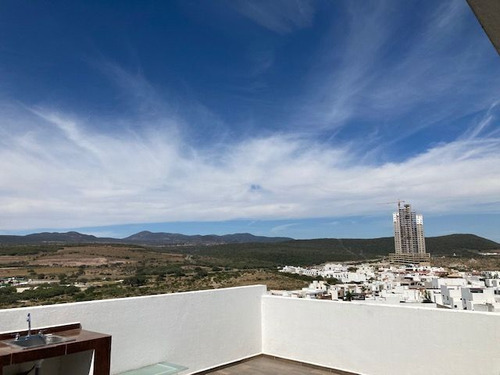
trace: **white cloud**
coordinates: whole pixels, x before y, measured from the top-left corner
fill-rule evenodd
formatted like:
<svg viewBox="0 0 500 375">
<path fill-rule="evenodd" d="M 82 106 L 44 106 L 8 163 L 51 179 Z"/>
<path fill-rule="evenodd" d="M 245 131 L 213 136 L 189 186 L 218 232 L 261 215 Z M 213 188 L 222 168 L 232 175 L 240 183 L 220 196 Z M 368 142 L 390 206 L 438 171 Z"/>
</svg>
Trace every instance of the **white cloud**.
<svg viewBox="0 0 500 375">
<path fill-rule="evenodd" d="M 139 71 L 133 75 L 107 60 L 94 64 L 118 86 L 120 96 L 129 100 L 132 115 L 122 118 L 90 119 L 50 108 L 26 108 L 0 102 L 0 204 L 2 208 L 0 231 L 40 228 L 65 228 L 168 221 L 213 221 L 237 219 L 292 219 L 372 214 L 380 211 L 379 203 L 400 198 L 411 202 L 422 212 L 465 213 L 500 212 L 500 143 L 498 125 L 498 102 L 493 104 L 482 119 L 472 119 L 469 130 L 452 142 L 439 144 L 400 162 L 379 163 L 377 156 L 389 137 L 377 126 L 362 138 L 355 137 L 341 145 L 316 141 L 316 128 L 311 138 L 285 132 L 233 141 L 225 133 L 226 126 L 214 113 L 194 99 L 171 94 L 166 101 Z M 461 16 L 464 5 L 453 5 L 449 17 L 429 26 L 440 28 L 440 32 L 429 31 L 413 43 L 405 59 L 386 70 L 376 68 L 380 57 L 394 32 L 387 17 L 389 10 L 376 1 L 374 9 L 360 11 L 351 6 L 352 20 L 345 44 L 332 50 L 332 38 L 327 38 L 319 61 L 309 79 L 311 87 L 302 100 L 306 105 L 297 109 L 305 116 L 295 116 L 301 128 L 312 123 L 337 129 L 359 118 L 384 122 L 386 117 L 392 120 L 403 114 L 412 121 L 411 111 L 426 108 L 426 113 L 417 115 L 414 126 L 401 126 L 389 132 L 392 140 L 407 136 L 411 132 L 443 119 L 450 125 L 454 119 L 488 107 L 488 90 L 499 85 L 471 84 L 481 67 L 473 46 L 454 72 L 448 72 L 449 60 L 438 54 L 427 60 L 420 58 L 428 52 L 429 39 L 436 35 L 444 38 L 458 26 L 452 21 Z M 259 3 L 235 2 L 242 14 L 270 30 L 283 34 L 310 25 L 314 11 L 310 3 L 288 1 Z M 265 48 L 256 55 L 253 75 L 257 76 L 273 65 L 274 55 Z M 179 117 L 178 105 L 199 121 L 185 121 Z M 201 137 L 213 137 L 193 146 L 194 131 Z M 463 95 L 480 98 L 464 104 Z M 432 111 L 422 103 L 438 102 Z M 200 124 L 211 128 L 204 133 Z"/>
<path fill-rule="evenodd" d="M 270 232 L 274 234 L 278 234 L 284 232 L 285 232 L 290 228 L 298 225 L 298 223 L 292 223 L 288 224 L 285 224 L 276 226 L 270 229 Z"/>
<path fill-rule="evenodd" d="M 257 219 L 293 219 L 309 217 L 337 217 L 373 213 L 380 210 L 378 203 L 403 198 L 413 203 L 423 212 L 500 212 L 500 170 L 500 138 L 481 138 L 479 130 L 448 144 L 442 144 L 403 162 L 372 165 L 354 162 L 355 144 L 350 148 L 329 147 L 308 139 L 282 134 L 252 139 L 203 151 L 192 149 L 177 132 L 169 128 L 145 127 L 142 133 L 127 132 L 113 135 L 96 132 L 81 119 L 45 109 L 4 116 L 0 128 L 10 130 L 3 133 L 0 154 L 0 203 L 3 213 L 0 227 L 3 231 L 45 227 L 62 228 L 163 221 L 212 221 L 242 218 Z M 488 130 L 486 125 L 480 125 L 482 133 Z M 8 125 L 18 123 L 17 129 Z"/>
<path fill-rule="evenodd" d="M 484 53 L 484 36 L 481 30 L 471 30 L 467 27 L 471 20 L 476 21 L 465 2 L 450 1 L 431 9 L 432 13 L 405 17 L 397 16 L 397 12 L 409 12 L 406 2 L 347 2 L 347 11 L 352 17 L 342 17 L 342 25 L 333 24 L 330 33 L 324 35 L 323 46 L 316 54 L 316 64 L 312 66 L 306 80 L 308 88 L 298 102 L 297 127 L 302 127 L 307 124 L 316 128 L 336 130 L 360 122 L 379 123 L 380 136 L 367 143 L 380 145 L 380 138 L 390 138 L 398 142 L 422 129 L 444 122 L 451 123 L 456 120 L 484 109 L 497 95 L 496 87 L 500 84 L 498 65 L 491 64 L 497 57 L 492 49 L 489 56 Z M 413 22 L 411 26 L 399 23 L 402 19 Z M 407 33 L 410 26 L 413 33 Z"/>
<path fill-rule="evenodd" d="M 232 0 L 227 3 L 230 6 L 243 16 L 253 21 L 261 26 L 279 34 L 287 34 L 294 30 L 310 26 L 314 16 L 314 9 L 312 1 L 306 0 L 275 0 L 271 1 L 261 0 Z"/>
</svg>

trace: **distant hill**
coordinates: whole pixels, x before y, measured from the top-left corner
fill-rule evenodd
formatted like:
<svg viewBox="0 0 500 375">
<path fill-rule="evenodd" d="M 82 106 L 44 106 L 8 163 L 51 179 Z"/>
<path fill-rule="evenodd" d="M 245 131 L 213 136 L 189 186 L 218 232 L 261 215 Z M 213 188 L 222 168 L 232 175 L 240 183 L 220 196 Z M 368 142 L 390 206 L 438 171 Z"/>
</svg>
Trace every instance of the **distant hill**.
<svg viewBox="0 0 500 375">
<path fill-rule="evenodd" d="M 223 235 L 187 235 L 172 233 L 154 233 L 147 231 L 143 231 L 123 239 L 121 242 L 146 245 L 163 245 L 186 244 L 215 245 L 213 244 L 244 243 L 271 243 L 289 241 L 294 239 L 285 237 L 271 237 L 257 236 L 247 233 L 242 233 Z"/>
<path fill-rule="evenodd" d="M 357 261 L 386 256 L 394 250 L 394 241 L 392 237 L 370 239 L 328 239 L 294 240 L 285 242 L 256 244 L 252 243 L 218 245 L 214 246 L 193 246 L 175 250 L 177 252 L 226 259 L 228 263 L 240 266 L 247 264 L 251 264 L 255 266 L 305 265 L 318 264 L 330 261 Z M 500 244 L 474 235 L 466 234 L 455 234 L 451 235 L 426 238 L 427 250 L 432 256 L 453 255 L 471 257 L 482 251 L 500 249 Z"/>
<path fill-rule="evenodd" d="M 172 233 L 154 233 L 147 231 L 143 231 L 123 239 L 98 237 L 72 231 L 67 233 L 50 232 L 36 233 L 23 236 L 11 235 L 0 235 L 0 245 L 26 245 L 49 244 L 86 244 L 99 243 L 132 244 L 157 246 L 176 245 L 209 245 L 235 243 L 269 243 L 289 241 L 293 238 L 283 237 L 271 237 L 257 236 L 247 233 L 231 234 L 219 236 L 217 235 L 187 235 Z"/>
<path fill-rule="evenodd" d="M 284 237 L 271 237 L 255 236 L 248 233 L 232 234 L 220 236 L 216 235 L 187 235 L 171 233 L 155 233 L 144 231 L 122 239 L 97 237 L 76 232 L 58 233 L 39 233 L 22 236 L 0 236 L 0 246 L 19 245 L 52 245 L 106 243 L 151 246 L 163 251 L 174 252 L 212 257 L 226 260 L 241 267 L 251 264 L 258 266 L 297 265 L 317 264 L 329 261 L 355 261 L 382 257 L 394 251 L 394 241 L 392 237 L 387 237 L 371 239 L 325 239 L 295 240 Z M 451 235 L 426 238 L 427 251 L 433 256 L 453 255 L 469 257 L 477 256 L 478 252 L 500 249 L 500 244 L 490 240 L 471 234 L 455 234 Z"/>
<path fill-rule="evenodd" d="M 120 240 L 109 238 L 101 238 L 91 235 L 82 234 L 77 232 L 72 231 L 67 233 L 50 232 L 36 233 L 22 236 L 16 235 L 0 235 L 0 245 L 27 245 L 50 244 L 68 244 L 91 243 L 111 243 L 119 242 Z"/>
<path fill-rule="evenodd" d="M 496 250 L 500 249 L 500 244 L 496 242 L 471 234 L 454 234 L 443 236 L 426 238 L 426 245 L 427 251 L 434 255 L 451 255 L 454 253 L 458 255 L 464 255 L 473 252 L 489 250 Z"/>
</svg>

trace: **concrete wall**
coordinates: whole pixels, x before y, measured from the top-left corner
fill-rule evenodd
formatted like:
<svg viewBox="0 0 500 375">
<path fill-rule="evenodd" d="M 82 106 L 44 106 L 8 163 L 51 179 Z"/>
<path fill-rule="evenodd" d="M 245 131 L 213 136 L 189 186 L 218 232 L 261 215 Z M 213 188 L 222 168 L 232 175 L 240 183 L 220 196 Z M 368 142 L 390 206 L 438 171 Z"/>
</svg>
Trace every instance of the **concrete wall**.
<svg viewBox="0 0 500 375">
<path fill-rule="evenodd" d="M 168 361 L 190 367 L 186 373 L 191 373 L 262 353 L 261 325 L 261 297 L 266 291 L 266 286 L 251 286 L 246 287 L 108 300 L 14 309 L 0 310 L 0 331 L 4 332 L 26 329 L 26 314 L 30 311 L 34 328 L 76 322 L 81 322 L 84 329 L 105 333 L 112 335 L 112 374 L 162 361 Z"/>
<path fill-rule="evenodd" d="M 266 295 L 266 286 L 245 287 L 78 303 L 15 309 L 0 310 L 0 331 L 4 332 L 26 329 L 26 313 L 31 312 L 34 328 L 81 321 L 83 328 L 112 335 L 112 372 L 116 373 L 162 361 L 168 361 L 190 367 L 184 374 L 192 373 L 263 353 L 280 357 L 367 375 L 416 374 L 500 375 L 500 357 L 497 352 L 500 339 L 500 314 L 437 309 L 419 308 L 289 298 Z"/>
<path fill-rule="evenodd" d="M 262 302 L 263 340 L 263 353 L 275 356 L 367 375 L 413 374 L 496 375 L 500 374 L 500 357 L 497 352 L 500 339 L 500 314 L 421 308 L 416 308 L 315 300 L 295 299 L 265 295 Z"/>
</svg>

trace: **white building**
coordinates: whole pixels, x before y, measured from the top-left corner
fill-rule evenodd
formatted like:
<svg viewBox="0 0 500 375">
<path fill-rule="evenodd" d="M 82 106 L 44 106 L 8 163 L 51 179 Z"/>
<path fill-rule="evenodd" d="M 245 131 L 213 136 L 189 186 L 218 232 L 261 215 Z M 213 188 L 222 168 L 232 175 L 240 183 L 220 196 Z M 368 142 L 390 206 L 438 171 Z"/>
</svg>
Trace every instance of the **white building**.
<svg viewBox="0 0 500 375">
<path fill-rule="evenodd" d="M 500 288 L 500 279 L 485 279 L 485 284 L 487 287 L 496 288 Z"/>
<path fill-rule="evenodd" d="M 464 310 L 468 310 L 472 311 L 483 308 L 477 306 L 482 305 L 490 304 L 493 308 L 496 302 L 495 299 L 494 289 L 488 288 L 482 288 L 466 287 L 461 289 L 462 306 Z"/>
<path fill-rule="evenodd" d="M 452 309 L 463 309 L 462 299 L 461 288 L 460 286 L 453 286 L 441 285 L 441 292 L 443 305 Z"/>
<path fill-rule="evenodd" d="M 436 289 L 440 289 L 442 285 L 449 286 L 457 286 L 464 287 L 467 285 L 467 281 L 463 278 L 434 278 L 432 279 L 431 279 L 430 283 L 426 282 L 425 285 L 426 288 Z"/>
</svg>

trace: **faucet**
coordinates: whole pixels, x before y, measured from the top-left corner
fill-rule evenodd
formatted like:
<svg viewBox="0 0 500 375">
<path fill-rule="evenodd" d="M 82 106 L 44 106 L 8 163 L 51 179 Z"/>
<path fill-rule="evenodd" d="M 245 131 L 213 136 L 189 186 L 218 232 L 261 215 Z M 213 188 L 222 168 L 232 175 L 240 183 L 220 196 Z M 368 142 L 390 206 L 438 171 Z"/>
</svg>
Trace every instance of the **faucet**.
<svg viewBox="0 0 500 375">
<path fill-rule="evenodd" d="M 27 335 L 28 337 L 31 336 L 31 314 L 29 313 L 28 312 L 27 317 L 26 321 L 28 322 L 28 331 Z"/>
</svg>

